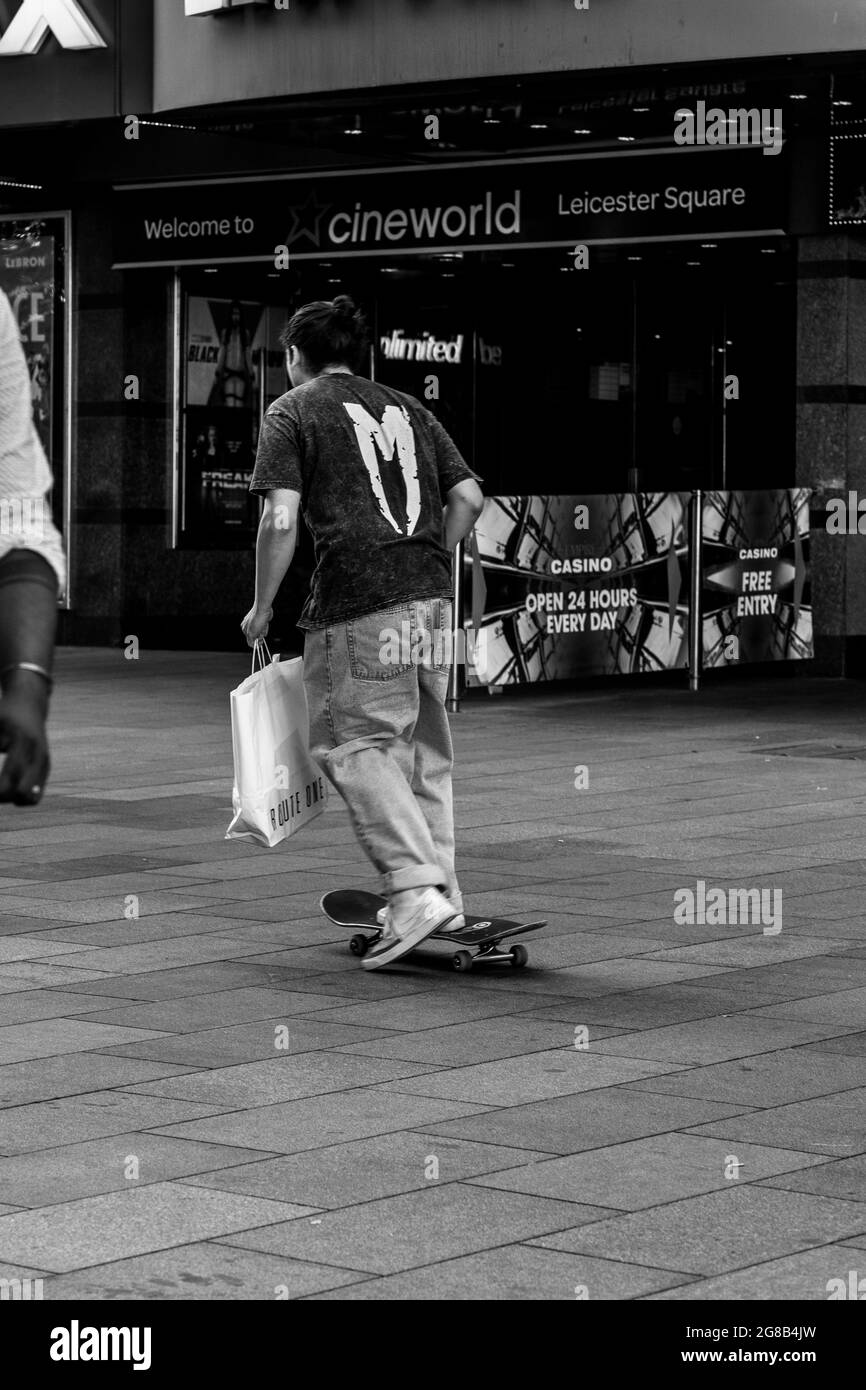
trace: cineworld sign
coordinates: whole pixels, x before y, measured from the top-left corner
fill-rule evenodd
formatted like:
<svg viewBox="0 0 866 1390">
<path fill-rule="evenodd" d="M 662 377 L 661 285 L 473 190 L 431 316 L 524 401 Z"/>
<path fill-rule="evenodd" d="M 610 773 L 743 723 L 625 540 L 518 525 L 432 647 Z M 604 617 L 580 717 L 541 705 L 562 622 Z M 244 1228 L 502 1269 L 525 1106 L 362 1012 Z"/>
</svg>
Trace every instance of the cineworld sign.
<svg viewBox="0 0 866 1390">
<path fill-rule="evenodd" d="M 573 248 L 578 244 L 655 241 L 695 237 L 782 234 L 788 221 L 788 159 L 763 160 L 761 149 L 712 148 L 641 157 L 541 158 L 510 163 L 437 166 L 430 169 L 355 170 L 328 175 L 287 175 L 277 179 L 238 179 L 176 187 L 118 186 L 115 267 L 269 261 L 279 269 L 286 261 L 351 256 L 395 257 L 402 254 L 541 247 Z"/>
<path fill-rule="evenodd" d="M 24 0 L 0 39 L 0 57 L 19 57 L 36 55 L 50 33 L 54 36 L 62 48 L 69 50 L 104 49 L 108 45 L 86 15 L 77 0 Z"/>
</svg>

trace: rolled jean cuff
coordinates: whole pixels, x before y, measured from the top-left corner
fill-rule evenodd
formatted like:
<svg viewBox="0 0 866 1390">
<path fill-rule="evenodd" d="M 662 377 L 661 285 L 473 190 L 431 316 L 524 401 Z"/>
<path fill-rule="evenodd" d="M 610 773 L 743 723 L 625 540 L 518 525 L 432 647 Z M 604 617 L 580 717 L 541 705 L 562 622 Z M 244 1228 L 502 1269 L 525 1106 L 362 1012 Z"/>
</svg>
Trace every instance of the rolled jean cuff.
<svg viewBox="0 0 866 1390">
<path fill-rule="evenodd" d="M 434 865 L 420 865 L 397 870 L 382 875 L 382 884 L 383 892 L 387 897 L 394 893 L 414 889 L 421 889 L 434 886 L 442 890 L 446 887 L 442 869 Z"/>
</svg>

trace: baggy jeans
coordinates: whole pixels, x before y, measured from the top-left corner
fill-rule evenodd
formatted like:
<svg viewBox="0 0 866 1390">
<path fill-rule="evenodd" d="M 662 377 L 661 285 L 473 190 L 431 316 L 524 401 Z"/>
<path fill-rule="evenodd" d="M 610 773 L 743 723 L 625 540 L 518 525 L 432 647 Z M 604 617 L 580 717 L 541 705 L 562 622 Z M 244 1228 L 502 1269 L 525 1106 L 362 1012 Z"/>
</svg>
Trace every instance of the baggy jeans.
<svg viewBox="0 0 866 1390">
<path fill-rule="evenodd" d="M 383 895 L 435 885 L 462 911 L 462 901 L 456 876 L 452 784 L 453 749 L 445 699 L 452 660 L 452 603 L 443 597 L 407 602 L 306 633 L 304 679 L 310 718 L 310 752 L 347 804 L 358 840 L 380 875 Z"/>
</svg>

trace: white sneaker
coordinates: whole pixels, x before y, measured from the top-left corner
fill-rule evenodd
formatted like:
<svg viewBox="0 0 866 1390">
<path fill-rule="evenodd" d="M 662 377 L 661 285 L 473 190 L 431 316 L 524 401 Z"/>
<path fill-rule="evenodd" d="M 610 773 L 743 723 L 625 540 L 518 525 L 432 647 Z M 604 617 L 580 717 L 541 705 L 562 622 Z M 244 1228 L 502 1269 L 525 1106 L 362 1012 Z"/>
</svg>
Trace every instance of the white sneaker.
<svg viewBox="0 0 866 1390">
<path fill-rule="evenodd" d="M 361 962 L 364 969 L 372 970 L 396 960 L 408 953 L 434 932 L 441 929 L 455 917 L 453 907 L 441 892 L 432 887 L 419 891 L 416 899 L 411 901 L 405 914 L 395 919 L 390 906 L 385 911 L 383 926 L 383 936 L 364 955 Z"/>
<path fill-rule="evenodd" d="M 443 932 L 452 933 L 458 932 L 466 927 L 466 919 L 462 912 L 457 912 L 453 902 L 451 902 L 452 909 L 456 914 L 452 921 L 440 928 Z"/>
<path fill-rule="evenodd" d="M 451 901 L 452 911 L 456 914 L 453 921 L 446 924 L 439 929 L 445 932 L 456 932 L 464 929 L 466 925 L 466 921 L 462 911 L 458 911 L 455 904 Z M 387 906 L 377 912 L 377 920 L 380 926 L 385 927 L 389 910 Z"/>
</svg>

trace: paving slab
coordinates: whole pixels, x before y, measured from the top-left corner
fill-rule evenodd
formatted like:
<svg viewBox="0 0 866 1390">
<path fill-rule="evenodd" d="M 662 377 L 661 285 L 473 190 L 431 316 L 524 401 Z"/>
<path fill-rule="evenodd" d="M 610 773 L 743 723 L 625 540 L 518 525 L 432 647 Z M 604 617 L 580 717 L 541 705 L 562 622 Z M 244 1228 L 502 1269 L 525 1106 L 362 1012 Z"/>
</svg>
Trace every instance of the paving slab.
<svg viewBox="0 0 866 1390">
<path fill-rule="evenodd" d="M 66 924 L 58 920 L 45 917 L 37 919 L 5 910 L 0 915 L 0 936 L 10 935 L 46 933 L 51 935 L 53 930 L 62 930 Z"/>
<path fill-rule="evenodd" d="M 37 988 L 63 987 L 70 989 L 79 988 L 87 992 L 93 992 L 93 982 L 98 981 L 100 986 L 109 972 L 92 969 L 81 969 L 67 965 L 68 957 L 63 957 L 63 965 L 47 964 L 31 960 L 0 966 L 0 998 L 7 993 L 17 993 Z"/>
<path fill-rule="evenodd" d="M 353 1087 L 369 1087 L 385 1081 L 428 1076 L 429 1065 L 321 1051 L 305 1053 L 284 1053 L 280 1048 L 277 1055 L 270 1059 L 156 1080 L 127 1088 L 129 1092 L 142 1095 L 163 1096 L 212 1104 L 229 1109 L 242 1109 L 347 1090 Z"/>
<path fill-rule="evenodd" d="M 83 1140 L 209 1116 L 219 1113 L 220 1107 L 211 1103 L 183 1102 L 161 1097 L 139 1096 L 118 1091 L 103 1090 L 98 1092 L 78 1094 L 58 1100 L 8 1107 L 0 1111 L 0 1155 L 6 1156 L 49 1149 Z M 249 1145 L 258 1148 L 268 1146 Z"/>
<path fill-rule="evenodd" d="M 8 892 L 3 895 L 3 906 L 23 915 L 38 918 L 46 913 L 59 920 L 72 923 L 116 922 L 124 917 L 124 891 L 111 896 L 96 896 L 75 901 L 54 899 L 47 903 L 37 903 L 31 896 Z M 192 896 L 189 892 L 175 894 L 170 890 L 154 890 L 141 896 L 139 910 L 142 916 L 192 908 L 199 911 L 207 906 L 218 907 L 225 901 L 220 892 Z"/>
<path fill-rule="evenodd" d="M 357 1024 L 389 1031 L 413 1032 L 504 1015 L 537 1013 L 535 998 L 522 999 L 506 992 L 488 991 L 477 993 L 465 991 L 456 995 L 430 989 L 427 993 L 355 1004 L 347 1000 L 337 1006 L 332 999 L 326 1008 L 316 1009 L 309 1021 L 328 1020 L 348 1024 Z"/>
<path fill-rule="evenodd" d="M 740 991 L 744 1008 L 758 1006 L 762 995 L 769 989 L 777 993 L 783 998 L 792 999 L 848 989 L 866 983 L 865 963 L 836 950 L 834 954 L 776 963 L 757 970 L 752 968 L 730 971 L 723 980 L 695 980 L 695 988 L 722 986 Z"/>
<path fill-rule="evenodd" d="M 846 1290 L 850 1285 L 850 1273 L 856 1251 L 843 1244 L 831 1242 L 820 1247 L 799 1251 L 795 1254 L 769 1260 L 712 1278 L 698 1280 L 671 1290 L 644 1295 L 649 1301 L 686 1300 L 719 1302 L 728 1300 L 781 1303 L 791 1301 L 827 1301 L 833 1292 L 840 1293 L 839 1280 Z M 808 1348 L 809 1342 L 796 1342 L 796 1349 Z M 808 1316 L 797 1320 L 798 1325 L 809 1325 Z M 863 1271 L 854 1271 L 861 1278 Z"/>
<path fill-rule="evenodd" d="M 109 973 L 133 974 L 151 972 L 157 959 L 163 967 L 188 965 L 229 960 L 233 957 L 249 955 L 250 943 L 242 940 L 216 936 L 210 932 L 160 941 L 158 945 L 149 942 L 94 949 L 81 949 L 64 956 L 63 966 L 85 969 L 99 969 Z"/>
<path fill-rule="evenodd" d="M 710 1117 L 704 1112 L 713 1111 L 715 1120 L 726 1123 L 725 1116 L 740 1115 L 749 1107 L 697 1100 L 656 1096 L 614 1086 L 606 1089 L 496 1110 L 485 1114 L 425 1125 L 428 1132 L 479 1141 L 540 1149 L 553 1154 L 578 1153 L 641 1137 L 696 1125 Z"/>
<path fill-rule="evenodd" d="M 473 1101 L 492 1106 L 510 1106 L 608 1087 L 671 1069 L 667 1065 L 604 1057 L 586 1050 L 571 1048 L 532 1053 L 528 1055 L 420 1075 L 412 1079 L 391 1081 L 384 1086 L 386 1090 Z"/>
<path fill-rule="evenodd" d="M 124 920 L 118 923 L 93 923 L 55 928 L 50 934 L 52 940 L 69 943 L 77 943 L 79 948 L 90 945 L 101 948 L 168 939 L 177 939 L 184 936 L 209 934 L 219 938 L 223 935 L 238 935 L 239 923 L 228 916 L 206 915 L 184 912 L 142 917 L 133 923 Z M 245 923 L 243 929 L 246 940 Z"/>
<path fill-rule="evenodd" d="M 95 1023 L 82 1019 L 53 1018 L 0 1028 L 0 1066 L 19 1061 L 70 1052 L 91 1050 L 104 1046 L 137 1041 L 156 1036 L 156 1031 Z"/>
<path fill-rule="evenodd" d="M 862 1204 L 805 1194 L 748 1185 L 682 1200 L 645 1211 L 620 1215 L 592 1224 L 582 1224 L 574 1230 L 544 1237 L 540 1242 L 549 1248 L 565 1249 L 638 1263 L 648 1262 L 651 1254 L 654 1266 L 692 1274 L 717 1275 L 751 1264 L 828 1243 L 866 1231 L 866 1207 Z"/>
<path fill-rule="evenodd" d="M 177 1179 L 270 1157 L 265 1151 L 244 1151 L 234 1147 L 172 1139 L 139 1131 L 56 1147 L 0 1159 L 0 1191 L 17 1207 L 46 1207 L 84 1197 L 125 1190 L 171 1179 Z"/>
<path fill-rule="evenodd" d="M 866 1112 L 866 1088 L 859 1088 L 780 1106 L 750 1115 L 742 1115 L 718 1128 L 710 1124 L 694 1131 L 745 1142 L 793 1147 L 800 1150 L 844 1157 L 853 1156 L 863 1150 L 863 1117 Z"/>
<path fill-rule="evenodd" d="M 20 1023 L 97 1013 L 116 1004 L 110 995 L 75 993 L 58 989 L 31 989 L 15 993 L 10 992 L 0 995 L 0 1026 L 9 1026 Z"/>
<path fill-rule="evenodd" d="M 810 1047 L 797 1047 L 706 1066 L 695 1067 L 668 1076 L 635 1082 L 634 1089 L 652 1090 L 660 1094 L 682 1095 L 733 1102 L 740 1101 L 755 1107 L 771 1107 L 847 1089 L 866 1087 L 866 1061 L 858 1057 L 840 1058 L 812 1051 Z"/>
<path fill-rule="evenodd" d="M 249 1061 L 266 1060 L 274 1057 L 278 1046 L 281 1055 L 335 1048 L 381 1036 L 386 1030 L 333 1023 L 316 1023 L 305 1014 L 288 1018 L 284 1015 L 275 1019 L 256 1020 L 249 1023 L 182 1034 L 164 1034 L 147 1042 L 129 1044 L 107 1050 L 114 1056 L 145 1058 L 177 1063 L 182 1069 L 213 1068 Z"/>
<path fill-rule="evenodd" d="M 823 1162 L 818 1166 L 799 1173 L 788 1173 L 781 1177 L 769 1179 L 765 1185 L 792 1190 L 808 1192 L 855 1201 L 866 1202 L 866 1154 L 859 1154 L 853 1157 L 829 1163 Z"/>
<path fill-rule="evenodd" d="M 325 1290 L 339 1290 L 368 1278 L 358 1273 L 227 1246 L 203 1240 L 178 1248 L 97 1265 L 72 1273 L 50 1276 L 45 1285 L 45 1296 L 49 1300 L 90 1301 L 220 1301 L 301 1299 Z"/>
<path fill-rule="evenodd" d="M 125 1004 L 89 1014 L 87 1022 L 93 1022 L 151 1029 L 156 1031 L 186 1033 L 253 1020 L 283 1019 L 317 1010 L 334 1004 L 331 996 L 272 989 L 246 987 L 134 1005 Z"/>
<path fill-rule="evenodd" d="M 478 1062 L 574 1045 L 574 1032 L 565 1025 L 535 1020 L 525 1020 L 519 1016 L 509 1018 L 495 1017 L 454 1025 L 446 1029 L 436 1028 L 385 1036 L 362 1043 L 354 1043 L 340 1049 L 360 1055 L 396 1058 L 446 1066 L 470 1065 Z"/>
<path fill-rule="evenodd" d="M 555 1198 L 583 1201 L 608 1208 L 635 1211 L 718 1190 L 781 1173 L 786 1177 L 770 1184 L 810 1191 L 814 1188 L 799 1189 L 800 1170 L 822 1162 L 817 1155 L 750 1145 L 738 1145 L 735 1155 L 725 1142 L 676 1132 L 591 1150 L 585 1153 L 529 1163 L 472 1179 L 481 1185 Z"/>
<path fill-rule="evenodd" d="M 765 934 L 759 925 L 752 928 L 754 934 L 746 937 L 738 936 L 735 940 L 725 937 L 716 941 L 675 948 L 669 948 L 653 953 L 652 958 L 694 964 L 703 963 L 738 968 L 772 967 L 790 960 L 825 956 L 827 949 L 826 939 L 819 937 L 808 937 L 799 931 L 785 930 L 784 923 L 778 934 Z"/>
<path fill-rule="evenodd" d="M 35 959 L 46 960 L 55 956 L 63 956 L 75 951 L 76 946 L 54 940 L 47 935 L 29 937 L 25 935 L 5 936 L 0 937 L 0 964 L 7 964 L 19 961 Z M 3 897 L 0 893 L 0 911 L 3 906 Z"/>
<path fill-rule="evenodd" d="M 743 999 L 736 989 L 729 988 L 720 977 L 715 988 L 706 987 L 705 981 L 675 981 L 664 985 L 633 988 L 607 994 L 591 993 L 578 1002 L 564 999 L 532 1009 L 531 1016 L 553 1020 L 573 1021 L 579 1009 L 582 1020 L 597 1037 L 605 1035 L 595 1030 L 628 1031 L 658 1028 L 743 1011 Z M 785 998 L 783 994 L 768 992 L 769 999 Z"/>
<path fill-rule="evenodd" d="M 700 1022 L 686 1023 L 599 1040 L 596 1051 L 607 1054 L 649 1058 L 695 1065 L 721 1061 L 789 1048 L 794 1045 L 845 1032 L 845 1024 L 816 1024 L 758 1017 L 752 1013 L 708 1018 Z"/>
<path fill-rule="evenodd" d="M 866 1031 L 855 1033 L 847 1033 L 834 1038 L 823 1039 L 815 1043 L 806 1045 L 802 1050 L 808 1053 L 821 1053 L 854 1057 L 862 1057 L 866 1052 Z"/>
<path fill-rule="evenodd" d="M 457 1182 L 437 1188 L 399 1195 L 321 1214 L 317 1220 L 295 1220 L 222 1238 L 224 1243 L 367 1272 L 386 1274 L 505 1244 L 597 1217 L 600 1209 L 581 1204 L 492 1192 Z M 2 1249 L 2 1226 L 0 1222 L 0 1253 Z"/>
<path fill-rule="evenodd" d="M 106 1089 L 112 1089 L 161 1076 L 183 1073 L 187 1068 L 167 1063 L 108 1056 L 97 1053 L 85 1052 L 8 1064 L 0 1067 L 0 1107 L 14 1106 Z"/>
<path fill-rule="evenodd" d="M 150 1186 L 64 1203 L 61 1207 L 49 1207 L 0 1217 L 0 1260 L 30 1262 L 55 1272 L 65 1272 L 153 1251 L 161 1251 L 242 1230 L 265 1226 L 308 1214 L 305 1209 L 286 1204 L 164 1181 Z"/>
<path fill-rule="evenodd" d="M 196 994 L 208 994 L 235 988 L 255 988 L 286 989 L 293 992 L 307 988 L 314 976 L 280 967 L 265 967 L 236 960 L 230 961 L 215 960 L 199 965 L 146 971 L 129 975 L 104 972 L 99 978 L 98 992 L 119 998 L 146 1001 L 191 997 Z M 322 984 L 316 992 L 326 996 L 342 993 Z M 406 989 L 411 990 L 413 986 L 409 982 Z M 74 992 L 76 986 L 70 985 L 69 989 Z"/>
<path fill-rule="evenodd" d="M 829 1023 L 853 1030 L 861 1026 L 866 1020 L 866 986 L 855 989 L 840 991 L 772 1005 L 763 1005 L 748 1012 L 750 1017 L 780 1018 L 799 1021 Z"/>
<path fill-rule="evenodd" d="M 486 1111 L 487 1107 L 459 1102 L 389 1094 L 370 1089 L 358 1089 L 322 1097 L 268 1105 L 207 1119 L 158 1127 L 159 1131 L 176 1137 L 231 1144 L 283 1153 L 293 1153 L 369 1136 L 429 1125 L 438 1120 L 476 1115 Z M 154 1099 L 151 1104 L 192 1104 Z"/>
<path fill-rule="evenodd" d="M 321 1208 L 339 1208 L 405 1192 L 457 1181 L 542 1157 L 537 1151 L 470 1142 L 422 1132 L 403 1131 L 228 1168 L 222 1172 L 210 1172 L 184 1181 L 285 1201 L 299 1202 Z"/>
<path fill-rule="evenodd" d="M 365 1279 L 342 1289 L 312 1295 L 312 1301 L 348 1300 L 429 1301 L 478 1301 L 511 1300 L 532 1301 L 615 1300 L 634 1299 L 671 1286 L 684 1289 L 693 1286 L 690 1278 L 640 1266 L 518 1244 L 513 1244 L 477 1254 L 437 1262 L 431 1266 L 394 1275 Z"/>
</svg>

